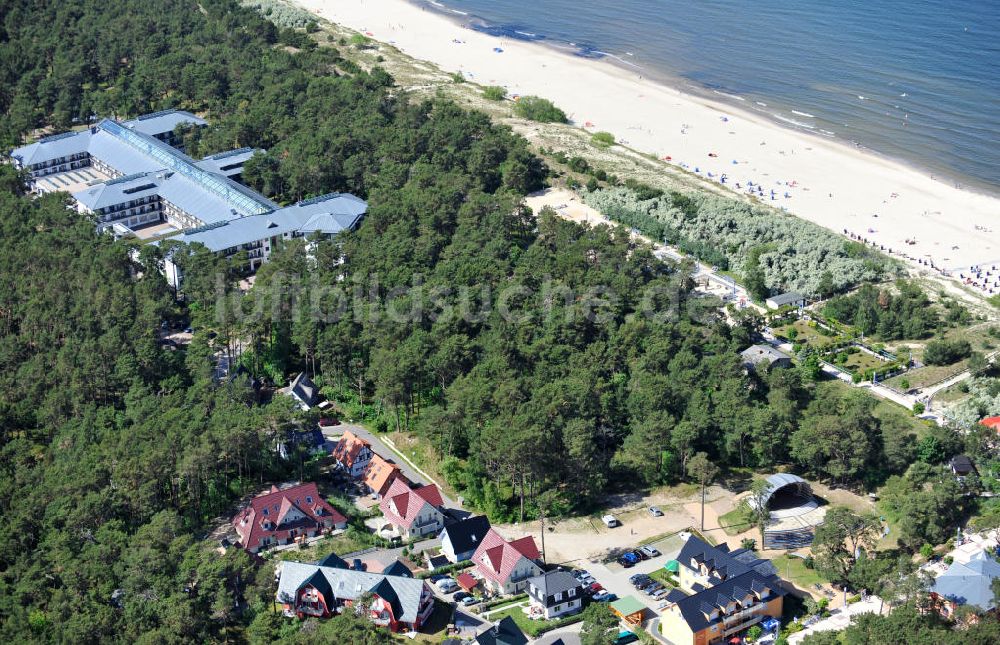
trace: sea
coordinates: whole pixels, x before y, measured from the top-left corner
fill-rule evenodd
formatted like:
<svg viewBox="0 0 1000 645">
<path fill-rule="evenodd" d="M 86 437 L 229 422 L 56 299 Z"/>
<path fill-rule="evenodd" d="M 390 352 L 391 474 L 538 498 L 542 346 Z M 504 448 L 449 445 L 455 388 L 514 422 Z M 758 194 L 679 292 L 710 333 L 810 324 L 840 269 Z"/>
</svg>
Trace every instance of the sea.
<svg viewBox="0 0 1000 645">
<path fill-rule="evenodd" d="M 1000 195 L 1000 0 L 415 0 L 466 25 L 505 40 L 535 41 L 585 58 L 604 59 L 636 73 L 760 113 L 784 125 L 840 141 L 900 160 L 962 187 Z"/>
</svg>

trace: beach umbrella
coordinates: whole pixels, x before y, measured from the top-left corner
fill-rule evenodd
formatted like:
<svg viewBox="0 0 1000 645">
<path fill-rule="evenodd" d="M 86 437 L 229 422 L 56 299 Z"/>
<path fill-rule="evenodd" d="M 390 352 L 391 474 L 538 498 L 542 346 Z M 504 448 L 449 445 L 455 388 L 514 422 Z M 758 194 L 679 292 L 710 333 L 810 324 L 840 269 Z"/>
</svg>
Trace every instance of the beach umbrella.
<svg viewBox="0 0 1000 645">
<path fill-rule="evenodd" d="M 671 572 L 675 573 L 679 572 L 679 562 L 675 559 L 667 562 L 664 566 L 665 569 Z"/>
</svg>

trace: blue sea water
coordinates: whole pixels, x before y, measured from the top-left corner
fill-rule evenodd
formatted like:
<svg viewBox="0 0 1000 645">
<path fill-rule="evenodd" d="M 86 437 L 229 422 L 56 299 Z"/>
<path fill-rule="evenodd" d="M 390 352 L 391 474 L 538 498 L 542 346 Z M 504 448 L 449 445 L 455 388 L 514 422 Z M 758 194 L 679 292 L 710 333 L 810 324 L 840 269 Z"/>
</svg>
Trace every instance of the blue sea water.
<svg viewBox="0 0 1000 645">
<path fill-rule="evenodd" d="M 662 79 L 762 113 L 787 125 L 855 144 L 910 163 L 958 184 L 1000 194 L 1000 0 L 435 0 L 429 4 L 464 23 L 504 39 L 534 40 L 593 58 L 607 58 L 648 77 Z"/>
</svg>

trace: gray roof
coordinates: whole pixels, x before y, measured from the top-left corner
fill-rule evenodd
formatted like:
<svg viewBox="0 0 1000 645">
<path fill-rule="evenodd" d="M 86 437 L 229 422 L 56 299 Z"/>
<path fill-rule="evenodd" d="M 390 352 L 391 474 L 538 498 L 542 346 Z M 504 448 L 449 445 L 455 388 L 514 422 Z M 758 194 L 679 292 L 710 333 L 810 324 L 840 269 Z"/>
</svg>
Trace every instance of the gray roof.
<svg viewBox="0 0 1000 645">
<path fill-rule="evenodd" d="M 205 170 L 229 177 L 233 176 L 242 172 L 244 163 L 259 151 L 254 148 L 241 148 L 234 150 L 228 151 L 204 157 L 202 160 L 196 162 L 196 165 Z"/>
<path fill-rule="evenodd" d="M 565 592 L 571 589 L 580 588 L 582 585 L 573 575 L 565 571 L 552 571 L 533 577 L 528 580 L 529 585 L 533 586 L 546 596 L 550 596 L 560 592 Z"/>
<path fill-rule="evenodd" d="M 354 196 L 345 194 L 331 194 L 317 199 L 278 209 L 272 212 L 254 216 L 231 218 L 211 227 L 201 227 L 180 232 L 170 238 L 178 242 L 203 244 L 212 251 L 220 251 L 259 240 L 295 232 L 333 234 L 352 229 L 359 223 L 367 207 L 364 201 Z"/>
<path fill-rule="evenodd" d="M 479 645 L 524 645 L 529 642 L 527 638 L 515 622 L 510 616 L 506 616 L 498 623 L 476 636 L 476 643 Z"/>
<path fill-rule="evenodd" d="M 685 543 L 677 557 L 679 565 L 690 568 L 691 560 L 706 563 L 720 575 L 710 577 L 711 586 L 684 597 L 673 596 L 683 618 L 693 632 L 697 632 L 722 619 L 721 615 L 714 620 L 709 618 L 714 610 L 721 612 L 730 602 L 742 600 L 749 593 L 762 592 L 765 588 L 769 590 L 768 598 L 785 595 L 777 577 L 769 573 L 761 573 L 771 568 L 760 566 L 768 561 L 754 557 L 752 561 L 744 555 L 750 551 L 741 549 L 730 552 L 727 545 L 713 546 L 692 535 Z"/>
<path fill-rule="evenodd" d="M 66 132 L 44 137 L 33 143 L 13 150 L 10 155 L 19 159 L 23 165 L 31 165 L 88 151 L 118 170 L 128 174 L 157 169 L 162 166 L 147 168 L 138 167 L 133 159 L 112 159 L 118 152 L 107 150 L 106 137 L 100 136 L 100 130 L 92 128 L 87 130 Z M 178 125 L 184 123 L 201 126 L 206 125 L 206 121 L 188 112 L 177 110 L 164 110 L 121 123 L 125 127 L 149 136 L 170 132 Z M 91 147 L 96 142 L 97 148 Z"/>
<path fill-rule="evenodd" d="M 103 208 L 119 204 L 135 199 L 158 194 L 161 181 L 154 173 L 148 172 L 125 176 L 106 182 L 97 184 L 86 189 L 73 194 L 75 199 L 92 210 Z"/>
<path fill-rule="evenodd" d="M 771 346 L 766 344 L 755 344 L 742 351 L 741 355 L 746 363 L 753 364 L 764 362 L 770 365 L 779 360 L 786 359 L 790 360 L 790 356 Z"/>
<path fill-rule="evenodd" d="M 486 515 L 472 516 L 446 526 L 442 532 L 442 538 L 446 533 L 455 554 L 463 554 L 470 551 L 474 551 L 491 527 L 490 521 Z"/>
<path fill-rule="evenodd" d="M 796 292 L 787 292 L 785 293 L 779 294 L 766 299 L 780 307 L 781 306 L 795 303 L 804 300 L 804 296 Z"/>
<path fill-rule="evenodd" d="M 123 122 L 126 127 L 147 135 L 153 136 L 173 131 L 178 125 L 185 124 L 197 126 L 203 126 L 208 125 L 206 121 L 187 111 L 170 109 L 140 116 L 135 119 Z"/>
<path fill-rule="evenodd" d="M 76 132 L 67 132 L 44 137 L 33 143 L 14 149 L 11 153 L 11 157 L 17 158 L 23 166 L 31 165 L 88 151 L 91 135 L 90 129 Z"/>
<path fill-rule="evenodd" d="M 984 611 L 988 611 L 996 606 L 991 588 L 992 580 L 1000 576 L 1000 564 L 981 550 L 965 564 L 953 562 L 945 572 L 935 579 L 931 591 L 956 603 L 974 606 Z"/>
<path fill-rule="evenodd" d="M 293 380 L 289 387 L 289 391 L 297 396 L 301 401 L 310 406 L 316 406 L 320 401 L 320 399 L 317 386 L 308 377 L 305 372 L 300 372 Z"/>
<path fill-rule="evenodd" d="M 315 564 L 290 561 L 282 562 L 277 594 L 278 601 L 282 603 L 294 604 L 297 591 L 312 578 L 313 585 L 317 582 L 328 585 L 332 594 L 338 601 L 353 600 L 368 592 L 375 593 L 393 606 L 395 619 L 399 621 L 411 623 L 418 617 L 421 596 L 426 586 L 425 581 L 406 577 L 370 573 L 340 568 L 319 566 Z"/>
<path fill-rule="evenodd" d="M 765 505 L 769 502 L 771 497 L 780 489 L 790 485 L 803 485 L 809 490 L 809 485 L 807 481 L 800 477 L 792 474 L 784 473 L 778 473 L 767 477 L 768 489 L 763 500 Z M 753 505 L 753 501 L 748 498 L 748 504 Z"/>
</svg>

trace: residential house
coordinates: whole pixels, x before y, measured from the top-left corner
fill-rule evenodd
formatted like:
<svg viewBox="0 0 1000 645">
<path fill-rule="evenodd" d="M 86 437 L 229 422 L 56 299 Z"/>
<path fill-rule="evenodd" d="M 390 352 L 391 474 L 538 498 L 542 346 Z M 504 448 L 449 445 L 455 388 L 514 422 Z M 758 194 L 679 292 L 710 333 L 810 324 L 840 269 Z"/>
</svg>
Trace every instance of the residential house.
<svg viewBox="0 0 1000 645">
<path fill-rule="evenodd" d="M 531 578 L 527 582 L 527 590 L 531 606 L 547 620 L 578 612 L 582 609 L 582 600 L 584 596 L 584 589 L 582 584 L 570 573 L 566 571 L 551 571 Z"/>
<path fill-rule="evenodd" d="M 780 618 L 782 614 L 784 591 L 773 566 L 769 561 L 758 558 L 752 551 L 741 549 L 730 551 L 727 545 L 712 546 L 695 536 L 690 536 L 677 556 L 679 589 L 687 595 L 681 597 L 676 593 L 661 615 L 662 634 L 676 645 L 708 645 L 727 641 L 768 618 Z"/>
<path fill-rule="evenodd" d="M 344 516 L 323 499 L 314 483 L 306 483 L 283 489 L 273 486 L 269 492 L 251 499 L 249 505 L 238 513 L 233 521 L 241 546 L 252 553 L 271 546 L 291 543 L 304 537 L 313 537 L 327 530 L 346 528 L 347 520 Z"/>
<path fill-rule="evenodd" d="M 944 617 L 952 617 L 959 606 L 966 605 L 984 612 L 997 608 L 992 586 L 993 581 L 1000 577 L 1000 564 L 985 551 L 979 550 L 966 563 L 953 562 L 946 571 L 936 578 L 930 589 L 930 595 L 935 606 Z"/>
<path fill-rule="evenodd" d="M 276 599 L 281 604 L 286 615 L 302 617 L 327 617 L 351 607 L 356 600 L 366 594 L 371 594 L 372 601 L 367 613 L 374 624 L 386 626 L 393 632 L 418 631 L 431 615 L 434 607 L 434 596 L 427 582 L 409 577 L 374 573 L 310 563 L 289 561 L 281 563 Z"/>
<path fill-rule="evenodd" d="M 742 351 L 741 354 L 744 366 L 749 370 L 759 370 L 769 372 L 776 368 L 788 368 L 792 367 L 792 360 L 790 356 L 771 346 L 766 344 L 756 344 Z"/>
<path fill-rule="evenodd" d="M 282 393 L 291 396 L 298 404 L 302 410 L 307 411 L 313 407 L 318 406 L 322 400 L 319 389 L 306 374 L 305 372 L 300 372 L 292 381 L 289 386 L 279 391 Z"/>
<path fill-rule="evenodd" d="M 369 464 L 374 454 L 370 443 L 348 430 L 344 432 L 332 451 L 332 455 L 338 467 L 347 473 L 353 478 L 360 478 Z"/>
<path fill-rule="evenodd" d="M 785 306 L 802 307 L 806 305 L 806 299 L 802 295 L 795 292 L 788 292 L 770 297 L 765 300 L 766 306 L 770 309 L 778 309 Z"/>
<path fill-rule="evenodd" d="M 387 522 L 391 524 L 396 534 L 405 540 L 430 534 L 436 535 L 444 525 L 443 500 L 436 485 L 415 487 L 397 478 L 391 485 L 381 500 L 379 506 Z"/>
<path fill-rule="evenodd" d="M 540 555 L 533 538 L 529 536 L 510 541 L 506 540 L 491 527 L 473 554 L 474 569 L 482 580 L 486 590 L 499 595 L 508 595 L 524 592 L 528 579 L 541 574 L 542 570 L 538 562 Z"/>
<path fill-rule="evenodd" d="M 969 456 L 963 454 L 954 456 L 949 463 L 949 466 L 952 472 L 960 481 L 969 475 L 977 472 L 976 468 L 973 461 Z"/>
<path fill-rule="evenodd" d="M 528 639 L 515 622 L 510 616 L 506 616 L 497 623 L 475 637 L 475 642 L 478 645 L 527 645 Z"/>
<path fill-rule="evenodd" d="M 441 532 L 442 552 L 449 562 L 454 563 L 471 559 L 476 549 L 491 527 L 489 520 L 486 516 L 473 516 L 449 525 Z"/>
<path fill-rule="evenodd" d="M 369 490 L 379 498 L 383 498 L 392 484 L 397 480 L 408 484 L 409 480 L 404 476 L 398 465 L 385 459 L 374 452 L 363 475 L 363 483 Z"/>
<path fill-rule="evenodd" d="M 326 455 L 327 442 L 318 426 L 308 430 L 295 431 L 289 432 L 284 440 L 279 440 L 277 444 L 277 450 L 282 459 L 289 459 L 294 452 L 296 447 L 300 447 L 310 456 Z"/>
</svg>

